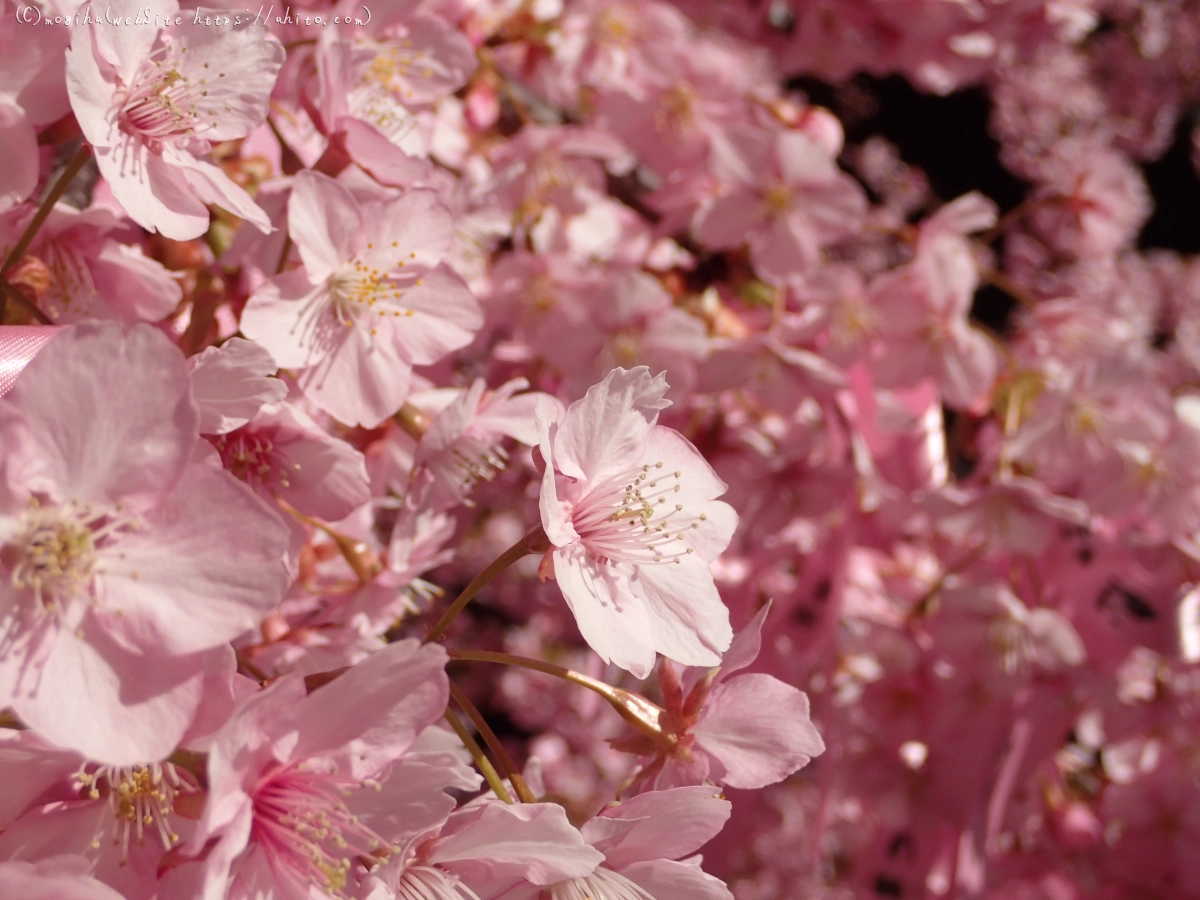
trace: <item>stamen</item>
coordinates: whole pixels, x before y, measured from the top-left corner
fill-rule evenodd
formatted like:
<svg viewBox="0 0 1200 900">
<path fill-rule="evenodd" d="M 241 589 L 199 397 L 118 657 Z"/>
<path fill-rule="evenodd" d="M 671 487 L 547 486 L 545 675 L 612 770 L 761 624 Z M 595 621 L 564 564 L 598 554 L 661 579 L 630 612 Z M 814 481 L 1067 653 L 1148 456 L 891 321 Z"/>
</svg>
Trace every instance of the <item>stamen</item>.
<svg viewBox="0 0 1200 900">
<path fill-rule="evenodd" d="M 554 884 L 550 888 L 550 900 L 656 900 L 653 896 L 624 876 L 601 865 L 588 876 Z"/>
<path fill-rule="evenodd" d="M 378 783 L 370 780 L 358 781 L 335 772 L 310 770 L 302 764 L 280 768 L 267 775 L 255 793 L 252 838 L 271 856 L 273 864 L 286 866 L 331 897 L 347 900 L 354 895 L 353 873 L 355 865 L 364 860 L 378 860 L 398 851 L 356 818 L 341 797 L 359 788 L 379 789 Z"/>
<path fill-rule="evenodd" d="M 395 896 L 397 900 L 480 900 L 477 894 L 454 876 L 432 867 L 422 866 L 413 866 L 408 868 L 400 878 Z"/>
<path fill-rule="evenodd" d="M 572 523 L 587 549 L 596 559 L 639 563 L 658 562 L 680 562 L 683 557 L 694 552 L 683 535 L 698 528 L 705 515 L 689 516 L 677 496 L 681 491 L 681 470 L 661 474 L 662 462 L 631 470 L 604 483 L 582 498 L 575 508 Z"/>
<path fill-rule="evenodd" d="M 175 766 L 167 762 L 133 766 L 102 766 L 90 773 L 82 769 L 76 776 L 81 792 L 87 797 L 94 800 L 106 797 L 113 816 L 112 846 L 120 847 L 120 865 L 127 864 L 131 838 L 135 838 L 139 846 L 145 846 L 147 831 L 152 827 L 165 851 L 179 842 L 179 835 L 171 828 L 170 817 L 173 813 L 177 794 L 195 792 L 197 788 L 181 777 Z M 100 841 L 94 840 L 92 847 L 98 850 Z"/>
<path fill-rule="evenodd" d="M 93 585 L 94 576 L 106 571 L 104 563 L 118 564 L 125 556 L 114 547 L 121 532 L 136 531 L 139 527 L 137 520 L 118 509 L 103 508 L 72 500 L 61 504 L 44 504 L 34 497 L 23 515 L 20 529 L 9 543 L 0 546 L 0 562 L 8 568 L 12 587 L 34 601 L 13 606 L 0 621 L 0 653 L 4 653 L 49 613 L 63 626 L 75 630 L 84 616 L 78 603 L 91 604 L 96 602 Z"/>
</svg>

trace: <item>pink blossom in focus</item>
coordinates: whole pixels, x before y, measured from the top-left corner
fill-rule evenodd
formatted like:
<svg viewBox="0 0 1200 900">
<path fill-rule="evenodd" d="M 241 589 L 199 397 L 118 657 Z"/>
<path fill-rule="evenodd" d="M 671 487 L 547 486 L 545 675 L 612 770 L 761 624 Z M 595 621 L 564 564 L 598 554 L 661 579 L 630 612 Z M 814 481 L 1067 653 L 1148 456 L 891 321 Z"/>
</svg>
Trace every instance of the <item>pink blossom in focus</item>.
<svg viewBox="0 0 1200 900">
<path fill-rule="evenodd" d="M 392 843 L 438 823 L 451 804 L 442 789 L 465 786 L 456 766 L 443 773 L 430 772 L 409 782 L 401 760 L 423 730 L 440 717 L 447 699 L 444 650 L 407 641 L 388 646 L 306 697 L 302 677 L 286 675 L 244 702 L 217 736 L 209 757 L 209 801 L 186 854 L 203 854 L 203 898 L 254 896 L 256 890 L 278 898 L 307 898 L 312 883 L 321 886 L 328 896 L 349 897 L 363 872 L 358 857 L 389 853 Z M 407 819 L 389 819 L 389 806 L 407 800 L 415 806 Z M 397 780 L 384 789 L 379 786 L 390 765 L 396 765 Z"/>
<path fill-rule="evenodd" d="M 124 27 L 107 25 L 103 20 L 105 7 L 87 6 L 99 23 L 75 28 L 67 58 L 67 78 L 72 106 L 114 196 L 136 223 L 180 241 L 204 234 L 209 224 L 208 202 L 220 205 L 269 232 L 270 222 L 246 192 L 206 157 L 213 143 L 243 137 L 263 121 L 270 92 L 284 57 L 284 48 L 257 29 L 203 26 L 185 15 L 183 24 L 162 31 L 151 24 Z M 150 8 L 129 0 L 118 0 L 107 7 L 110 17 L 126 18 L 151 11 L 165 17 L 180 12 L 176 0 L 160 0 Z"/>
<path fill-rule="evenodd" d="M 659 411 L 668 405 L 665 380 L 642 367 L 633 370 L 615 369 L 557 420 L 552 409 L 540 405 L 538 415 L 542 435 L 540 450 L 545 466 L 540 500 L 543 525 L 552 544 L 553 573 L 586 641 L 602 658 L 645 678 L 658 653 L 688 665 L 715 665 L 733 637 L 727 612 L 713 583 L 709 564 L 727 545 L 738 520 L 731 506 L 716 500 L 726 488 L 691 445 L 676 432 L 656 424 Z"/>
<path fill-rule="evenodd" d="M 361 204 L 344 186 L 322 175 L 306 172 L 298 175 L 289 203 L 288 224 L 305 265 L 266 282 L 249 300 L 241 321 L 242 333 L 264 346 L 282 367 L 296 369 L 300 386 L 313 403 L 344 423 L 374 426 L 398 410 L 408 396 L 412 365 L 430 363 L 467 343 L 480 324 L 479 307 L 460 277 L 442 261 L 449 247 L 453 222 L 431 191 L 413 190 L 391 200 Z"/>
</svg>

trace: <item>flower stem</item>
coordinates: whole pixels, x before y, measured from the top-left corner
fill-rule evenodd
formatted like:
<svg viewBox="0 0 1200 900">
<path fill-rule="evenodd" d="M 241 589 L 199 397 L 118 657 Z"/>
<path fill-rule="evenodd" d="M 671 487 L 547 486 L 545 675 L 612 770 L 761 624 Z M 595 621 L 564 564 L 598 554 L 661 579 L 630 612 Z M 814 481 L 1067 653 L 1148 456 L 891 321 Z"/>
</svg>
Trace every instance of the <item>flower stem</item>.
<svg viewBox="0 0 1200 900">
<path fill-rule="evenodd" d="M 534 553 L 543 552 L 548 545 L 544 532 L 540 525 L 528 532 L 516 543 L 501 554 L 471 581 L 431 629 L 425 638 L 426 643 L 435 641 L 441 638 L 458 615 L 473 598 L 502 571 L 523 557 Z"/>
<path fill-rule="evenodd" d="M 365 542 L 339 532 L 327 523 L 317 518 L 301 513 L 277 495 L 275 499 L 282 509 L 297 519 L 321 531 L 333 540 L 339 551 L 358 579 L 360 585 L 369 584 L 382 569 L 382 564 Z"/>
<path fill-rule="evenodd" d="M 285 235 L 280 255 L 275 272 L 276 275 L 283 273 L 289 258 L 293 246 L 293 242 L 290 234 Z"/>
<path fill-rule="evenodd" d="M 664 735 L 659 723 L 663 710 L 655 704 L 636 693 L 609 685 L 578 672 L 546 662 L 499 652 L 479 650 L 448 650 L 449 655 L 453 660 L 486 662 L 520 667 L 548 674 L 588 689 L 600 695 L 630 724 L 648 736 L 661 740 Z"/>
<path fill-rule="evenodd" d="M 450 694 L 471 720 L 487 744 L 493 755 L 505 771 L 509 780 L 521 801 L 528 803 L 536 802 L 536 798 L 532 793 L 517 769 L 513 760 L 479 711 L 461 689 L 451 680 L 450 685 Z"/>
<path fill-rule="evenodd" d="M 0 268 L 0 276 L 4 275 L 12 266 L 24 256 L 40 228 L 57 202 L 86 163 L 91 154 L 89 147 L 84 143 L 79 148 L 43 200 L 36 213 L 14 247 L 10 251 Z"/>
<path fill-rule="evenodd" d="M 513 800 L 503 781 L 477 743 L 458 718 L 450 710 L 446 710 L 444 717 L 472 757 L 476 765 L 495 794 L 505 803 L 512 804 Z"/>
</svg>

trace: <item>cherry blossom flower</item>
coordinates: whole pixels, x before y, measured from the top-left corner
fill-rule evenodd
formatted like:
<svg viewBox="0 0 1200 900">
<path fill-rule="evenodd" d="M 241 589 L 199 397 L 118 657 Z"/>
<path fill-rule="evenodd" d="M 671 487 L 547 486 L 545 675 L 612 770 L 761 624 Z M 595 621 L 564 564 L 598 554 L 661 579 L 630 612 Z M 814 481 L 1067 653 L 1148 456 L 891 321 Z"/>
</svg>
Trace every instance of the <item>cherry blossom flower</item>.
<svg viewBox="0 0 1200 900">
<path fill-rule="evenodd" d="M 32 732 L 22 732 L 0 745 L 0 771 L 23 782 L 23 790 L 13 793 L 14 807 L 20 814 L 0 833 L 0 856 L 39 864 L 69 852 L 85 860 L 88 874 L 117 891 L 128 900 L 149 900 L 158 890 L 157 870 L 167 853 L 189 835 L 204 798 L 201 788 L 187 771 L 167 762 L 128 766 L 96 766 L 74 752 L 57 750 Z"/>
<path fill-rule="evenodd" d="M 486 394 L 486 383 L 478 378 L 468 389 L 458 392 L 434 419 L 416 447 L 413 465 L 431 473 L 434 479 L 430 494 L 424 498 L 423 505 L 435 510 L 460 503 L 471 503 L 467 496 L 475 482 L 490 480 L 507 465 L 508 455 L 500 442 L 506 436 L 530 446 L 536 445 L 538 438 L 534 413 L 538 402 L 554 401 L 546 395 L 537 393 L 517 393 L 529 386 L 525 379 L 515 379 Z"/>
<path fill-rule="evenodd" d="M 149 230 L 179 240 L 197 237 L 209 228 L 208 202 L 221 205 L 265 231 L 272 229 L 267 217 L 218 165 L 205 158 L 213 143 L 243 137 L 264 120 L 268 98 L 285 54 L 282 46 L 254 28 L 210 27 L 184 16 L 182 23 L 163 30 L 152 25 L 112 26 L 104 21 L 105 8 L 89 5 L 95 23 L 75 28 L 67 58 L 67 78 L 72 106 L 114 196 L 133 220 Z M 118 0 L 106 8 L 110 18 L 122 19 L 151 11 L 165 19 L 179 12 L 177 0 L 160 0 L 151 8 L 130 0 Z"/>
<path fill-rule="evenodd" d="M 250 341 L 235 337 L 218 347 L 210 347 L 188 359 L 193 395 L 200 410 L 199 432 L 206 435 L 226 434 L 248 423 L 264 405 L 281 402 L 287 396 L 287 385 L 281 380 L 271 377 L 277 370 L 277 365 L 266 350 Z"/>
<path fill-rule="evenodd" d="M 432 137 L 432 119 L 417 114 L 462 87 L 478 64 L 473 47 L 457 29 L 437 15 L 418 13 L 410 6 L 387 10 L 351 32 L 353 39 L 347 39 L 347 32 L 335 29 L 325 31 L 318 42 L 316 58 L 319 71 L 318 103 L 323 119 L 331 133 L 348 127 L 347 118 L 362 122 L 408 154 L 428 156 Z M 360 12 L 344 2 L 346 12 Z"/>
<path fill-rule="evenodd" d="M 659 411 L 668 405 L 665 379 L 642 368 L 614 370 L 555 422 L 554 410 L 540 404 L 538 414 L 542 435 L 540 450 L 545 466 L 540 499 L 543 526 L 554 547 L 547 554 L 557 581 L 586 641 L 602 658 L 645 678 L 657 652 L 688 665 L 714 665 L 733 638 L 727 612 L 713 583 L 709 565 L 728 544 L 738 519 L 731 506 L 716 500 L 726 487 L 692 446 L 676 432 L 656 424 Z"/>
<path fill-rule="evenodd" d="M 880 276 L 871 284 L 870 295 L 881 320 L 879 330 L 883 337 L 879 357 L 873 368 L 881 387 L 908 386 L 927 376 L 935 379 L 947 404 L 956 408 L 977 408 L 984 402 L 996 376 L 997 352 L 986 337 L 966 320 L 979 279 L 978 268 L 965 239 L 967 233 L 985 228 L 995 221 L 995 207 L 979 194 L 971 194 L 953 201 L 922 225 L 915 259 L 909 264 Z"/>
<path fill-rule="evenodd" d="M 821 247 L 857 231 L 866 208 L 864 193 L 854 180 L 839 170 L 835 162 L 841 140 L 830 149 L 802 131 L 767 132 L 753 129 L 733 130 L 714 143 L 712 168 L 724 192 L 699 212 L 694 226 L 698 239 L 716 249 L 735 247 L 748 241 L 755 268 L 763 278 L 778 283 L 818 262 Z"/>
<path fill-rule="evenodd" d="M 51 212 L 30 246 L 26 260 L 35 259 L 46 268 L 47 282 L 36 298 L 39 307 L 54 321 L 63 324 L 90 319 L 116 318 L 127 324 L 160 320 L 175 310 L 182 296 L 180 285 L 160 263 L 146 256 L 140 247 L 115 240 L 111 234 L 123 220 L 105 209 L 95 208 L 81 212 L 59 203 Z M 11 249 L 33 216 L 33 210 L 23 209 L 0 219 L 0 247 Z"/>
<path fill-rule="evenodd" d="M 249 300 L 240 322 L 243 333 L 266 348 L 283 368 L 297 369 L 299 384 L 312 403 L 345 423 L 373 427 L 398 410 L 408 396 L 412 365 L 432 363 L 468 342 L 481 323 L 479 307 L 460 277 L 441 261 L 450 246 L 452 223 L 450 214 L 429 190 L 413 190 L 393 199 L 360 203 L 347 188 L 324 176 L 306 171 L 296 177 L 288 212 L 289 228 L 305 266 L 267 281 Z"/>
<path fill-rule="evenodd" d="M 728 677 L 753 663 L 758 656 L 763 625 L 771 606 L 767 604 L 734 640 L 718 669 L 702 673 L 691 671 L 681 678 L 669 661 L 660 662 L 659 681 L 666 707 L 658 722 L 664 733 L 661 745 L 643 736 L 619 742 L 623 748 L 646 755 L 642 762 L 648 767 L 638 778 L 651 778 L 652 786 L 661 789 L 710 781 L 736 788 L 755 789 L 780 781 L 825 751 L 825 745 L 810 718 L 806 694 L 768 674 L 752 673 Z"/>
<path fill-rule="evenodd" d="M 328 896 L 350 897 L 363 870 L 358 858 L 383 859 L 401 848 L 398 843 L 440 822 L 453 804 L 444 789 L 473 787 L 475 778 L 464 778 L 461 763 L 438 756 L 408 772 L 402 759 L 425 728 L 441 717 L 448 697 L 444 650 L 410 640 L 391 644 L 307 696 L 301 676 L 285 675 L 244 702 L 216 736 L 208 761 L 209 800 L 186 854 L 203 856 L 202 896 L 207 900 L 259 891 L 278 898 L 308 898 L 314 884 Z M 380 786 L 390 764 L 396 777 Z M 406 818 L 390 817 L 407 803 Z"/>
<path fill-rule="evenodd" d="M 125 337 L 117 324 L 84 323 L 58 334 L 29 365 L 0 407 L 0 440 L 4 447 L 4 490 L 0 518 L 0 600 L 3 610 L 0 662 L 4 698 L 29 725 L 53 742 L 100 762 L 126 766 L 162 758 L 175 747 L 197 706 L 205 653 L 258 624 L 287 587 L 282 558 L 287 532 L 279 517 L 231 477 L 192 456 L 198 450 L 197 415 L 183 358 L 162 335 L 143 325 Z"/>
</svg>

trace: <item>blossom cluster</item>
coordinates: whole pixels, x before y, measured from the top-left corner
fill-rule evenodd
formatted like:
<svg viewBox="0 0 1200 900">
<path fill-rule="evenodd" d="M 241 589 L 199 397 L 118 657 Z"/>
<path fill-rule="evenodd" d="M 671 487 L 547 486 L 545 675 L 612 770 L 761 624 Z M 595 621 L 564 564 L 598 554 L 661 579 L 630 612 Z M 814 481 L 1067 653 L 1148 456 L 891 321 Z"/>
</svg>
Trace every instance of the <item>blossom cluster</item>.
<svg viewBox="0 0 1200 900">
<path fill-rule="evenodd" d="M 1188 113 L 1200 102 L 1200 7 L 1183 0 L 470 0 L 298 0 L 282 17 L 170 0 L 0 0 L 0 896 L 72 900 L 754 900 L 951 897 L 1021 900 L 1200 898 L 1200 284 L 1197 258 L 1152 245 L 1148 167 L 1193 145 Z M 995 161 L 1018 191 L 955 190 L 872 126 L 870 87 L 886 77 L 928 94 L 986 97 Z"/>
</svg>

